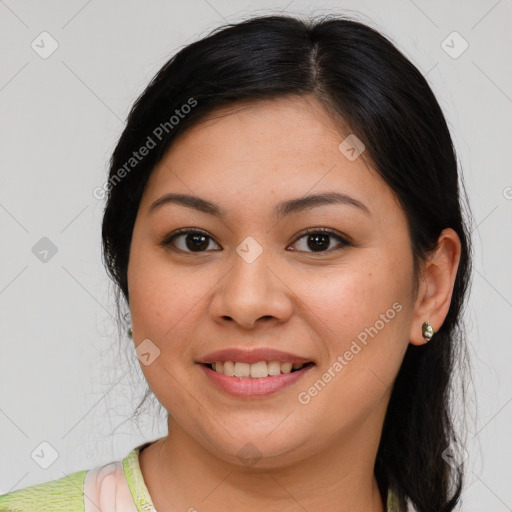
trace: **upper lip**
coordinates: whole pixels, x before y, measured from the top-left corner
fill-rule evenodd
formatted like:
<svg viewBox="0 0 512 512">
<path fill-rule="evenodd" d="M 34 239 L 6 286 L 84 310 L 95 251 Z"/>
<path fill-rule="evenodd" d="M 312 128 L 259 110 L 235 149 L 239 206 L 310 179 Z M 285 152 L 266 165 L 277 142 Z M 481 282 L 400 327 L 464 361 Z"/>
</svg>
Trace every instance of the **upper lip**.
<svg viewBox="0 0 512 512">
<path fill-rule="evenodd" d="M 264 361 L 278 361 L 282 363 L 288 362 L 302 364 L 312 362 L 311 360 L 294 354 L 270 348 L 255 348 L 250 350 L 246 349 L 232 348 L 225 349 L 212 352 L 199 359 L 197 363 L 210 364 L 216 362 L 232 361 L 236 362 L 253 363 Z"/>
</svg>

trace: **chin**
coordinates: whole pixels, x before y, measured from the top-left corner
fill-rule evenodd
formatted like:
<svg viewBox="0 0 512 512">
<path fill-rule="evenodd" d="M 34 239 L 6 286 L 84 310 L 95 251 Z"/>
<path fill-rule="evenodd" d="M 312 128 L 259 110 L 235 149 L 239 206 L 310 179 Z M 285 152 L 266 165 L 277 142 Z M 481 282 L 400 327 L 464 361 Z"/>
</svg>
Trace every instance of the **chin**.
<svg viewBox="0 0 512 512">
<path fill-rule="evenodd" d="M 230 430 L 231 436 L 222 429 L 221 438 L 212 438 L 212 430 L 208 431 L 205 448 L 221 459 L 241 467 L 251 469 L 273 469 L 295 463 L 309 455 L 307 448 L 309 435 L 301 436 L 296 426 L 279 432 L 275 427 L 280 422 L 274 422 L 273 427 L 269 429 L 266 422 L 262 428 L 254 427 L 236 430 Z"/>
</svg>

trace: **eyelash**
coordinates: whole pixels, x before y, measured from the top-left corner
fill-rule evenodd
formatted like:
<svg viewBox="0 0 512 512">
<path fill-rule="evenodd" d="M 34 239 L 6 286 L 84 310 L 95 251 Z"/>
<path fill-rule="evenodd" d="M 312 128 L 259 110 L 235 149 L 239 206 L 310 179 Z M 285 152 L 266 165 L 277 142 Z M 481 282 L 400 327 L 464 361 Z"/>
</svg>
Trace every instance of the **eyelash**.
<svg viewBox="0 0 512 512">
<path fill-rule="evenodd" d="M 302 238 L 308 235 L 315 234 L 327 234 L 337 239 L 340 243 L 340 247 L 323 251 L 305 251 L 314 254 L 327 254 L 345 247 L 350 247 L 354 246 L 348 239 L 336 231 L 328 228 L 308 228 L 299 234 L 293 243 L 295 243 Z M 181 228 L 164 238 L 160 245 L 165 247 L 172 246 L 174 240 L 179 236 L 186 234 L 195 234 L 202 235 L 212 240 L 214 239 L 205 231 L 195 228 Z M 185 251 L 175 247 L 171 247 L 171 249 L 179 252 L 183 252 L 187 254 L 200 254 L 208 251 Z"/>
</svg>

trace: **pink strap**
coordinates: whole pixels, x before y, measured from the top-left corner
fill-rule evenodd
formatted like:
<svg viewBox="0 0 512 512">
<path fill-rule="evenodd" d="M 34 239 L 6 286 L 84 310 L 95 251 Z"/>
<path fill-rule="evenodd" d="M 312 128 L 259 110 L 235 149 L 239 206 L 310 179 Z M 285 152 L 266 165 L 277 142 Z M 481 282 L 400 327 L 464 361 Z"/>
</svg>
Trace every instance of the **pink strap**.
<svg viewBox="0 0 512 512">
<path fill-rule="evenodd" d="M 85 512 L 139 512 L 134 501 L 127 483 L 123 468 L 122 461 L 117 461 L 92 469 L 86 474 L 84 482 L 84 496 Z"/>
</svg>

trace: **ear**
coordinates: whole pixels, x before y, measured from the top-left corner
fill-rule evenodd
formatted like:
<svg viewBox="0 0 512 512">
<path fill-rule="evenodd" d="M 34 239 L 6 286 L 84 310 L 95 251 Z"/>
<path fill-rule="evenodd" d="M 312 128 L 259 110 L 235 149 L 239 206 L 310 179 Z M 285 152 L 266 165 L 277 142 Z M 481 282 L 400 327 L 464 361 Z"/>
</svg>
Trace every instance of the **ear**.
<svg viewBox="0 0 512 512">
<path fill-rule="evenodd" d="M 411 345 L 422 345 L 428 342 L 422 335 L 422 324 L 427 321 L 437 333 L 445 319 L 449 309 L 456 275 L 460 259 L 461 247 L 460 239 L 453 229 L 448 228 L 443 230 L 439 237 L 437 246 L 424 265 L 422 270 L 409 338 Z"/>
</svg>

